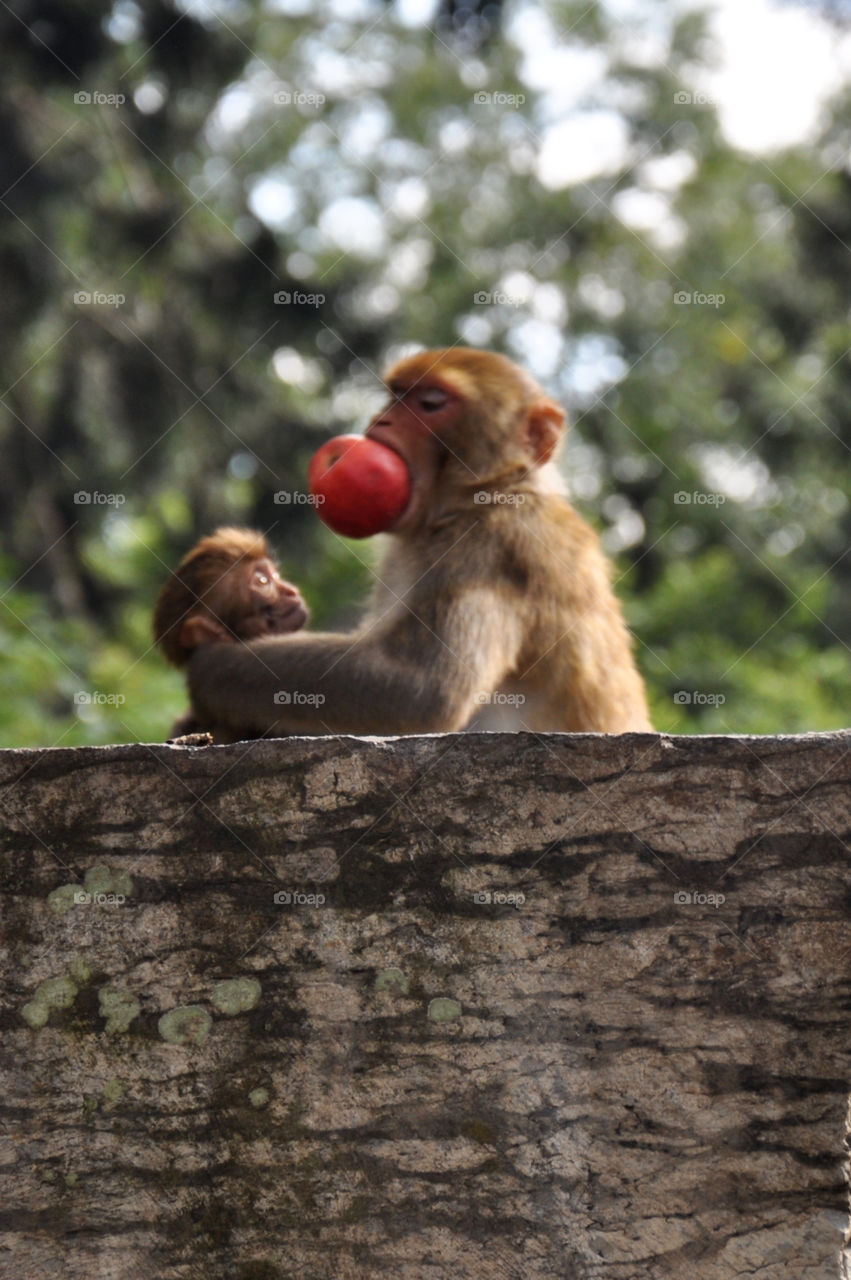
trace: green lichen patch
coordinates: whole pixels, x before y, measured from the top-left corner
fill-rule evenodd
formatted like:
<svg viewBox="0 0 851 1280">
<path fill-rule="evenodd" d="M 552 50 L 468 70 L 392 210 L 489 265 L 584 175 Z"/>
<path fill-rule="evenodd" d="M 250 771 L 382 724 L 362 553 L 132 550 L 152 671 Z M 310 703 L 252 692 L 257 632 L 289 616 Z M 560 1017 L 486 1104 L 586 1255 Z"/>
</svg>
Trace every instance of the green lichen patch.
<svg viewBox="0 0 851 1280">
<path fill-rule="evenodd" d="M 462 1015 L 462 1005 L 457 1001 L 449 998 L 439 997 L 431 1000 L 428 1007 L 428 1018 L 436 1023 L 454 1021 Z"/>
<path fill-rule="evenodd" d="M 34 1000 L 24 1005 L 21 1010 L 21 1014 L 23 1018 L 31 1028 L 37 1030 L 44 1026 L 48 1019 L 50 1010 L 47 1005 Z"/>
<path fill-rule="evenodd" d="M 48 895 L 47 900 L 49 909 L 59 915 L 64 915 L 77 904 L 77 895 L 85 892 L 83 885 L 76 883 L 70 883 L 59 886 Z"/>
<path fill-rule="evenodd" d="M 103 1091 L 103 1098 L 108 1103 L 113 1103 L 119 1100 L 126 1092 L 126 1087 L 118 1078 L 112 1078 L 104 1084 Z"/>
<path fill-rule="evenodd" d="M 78 984 L 70 975 L 46 980 L 39 985 L 30 1001 L 22 1007 L 21 1014 L 25 1022 L 33 1029 L 39 1029 L 47 1023 L 51 1009 L 68 1009 L 74 1002 L 79 990 Z M 75 974 L 79 977 L 79 965 Z"/>
<path fill-rule="evenodd" d="M 249 1101 L 252 1107 L 259 1109 L 264 1107 L 268 1104 L 270 1097 L 269 1089 L 261 1086 L 251 1090 L 249 1094 Z"/>
<path fill-rule="evenodd" d="M 378 973 L 375 980 L 375 990 L 388 990 L 402 994 L 408 994 L 410 987 L 409 980 L 399 968 L 388 968 Z"/>
<path fill-rule="evenodd" d="M 256 1006 L 260 999 L 262 989 L 259 981 L 251 976 L 236 979 L 224 980 L 216 984 L 211 994 L 211 1001 L 221 1013 L 231 1016 L 248 1011 Z"/>
<path fill-rule="evenodd" d="M 188 1006 L 179 1006 L 162 1015 L 158 1021 L 158 1030 L 162 1039 L 170 1043 L 201 1045 L 206 1039 L 212 1026 L 212 1017 L 202 1006 L 190 1005 Z"/>
<path fill-rule="evenodd" d="M 84 879 L 85 890 L 90 894 L 110 894 L 119 895 L 126 898 L 132 894 L 134 890 L 132 879 L 126 872 L 111 868 L 105 864 L 97 864 L 89 869 L 85 874 Z"/>
<path fill-rule="evenodd" d="M 40 984 L 33 997 L 33 1002 L 45 1005 L 48 1009 L 57 1008 L 68 1008 L 73 1003 L 78 991 L 77 985 L 69 975 L 58 978 L 48 979 Z"/>
<path fill-rule="evenodd" d="M 69 967 L 69 971 L 72 978 L 78 985 L 84 985 L 90 981 L 93 974 L 93 970 L 84 958 L 79 956 L 72 957 Z"/>
<path fill-rule="evenodd" d="M 109 988 L 103 988 L 98 994 L 100 1015 L 106 1019 L 105 1031 L 110 1035 L 127 1031 L 133 1019 L 137 1017 L 141 1011 L 141 1007 L 137 999 L 127 992 Z"/>
</svg>

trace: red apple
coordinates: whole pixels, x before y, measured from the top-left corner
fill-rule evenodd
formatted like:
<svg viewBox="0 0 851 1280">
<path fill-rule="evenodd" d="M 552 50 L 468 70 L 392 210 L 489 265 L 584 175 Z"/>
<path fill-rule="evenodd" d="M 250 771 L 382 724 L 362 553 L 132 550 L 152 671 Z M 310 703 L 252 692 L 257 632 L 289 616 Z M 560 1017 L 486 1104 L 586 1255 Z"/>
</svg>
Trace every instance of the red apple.
<svg viewBox="0 0 851 1280">
<path fill-rule="evenodd" d="M 411 479 L 406 464 L 398 454 L 384 445 L 362 436 L 342 435 L 329 440 L 316 451 L 308 467 L 308 488 L 316 500 L 317 513 L 325 524 L 340 535 L 356 538 L 365 538 L 388 529 L 403 512 L 410 499 Z"/>
</svg>

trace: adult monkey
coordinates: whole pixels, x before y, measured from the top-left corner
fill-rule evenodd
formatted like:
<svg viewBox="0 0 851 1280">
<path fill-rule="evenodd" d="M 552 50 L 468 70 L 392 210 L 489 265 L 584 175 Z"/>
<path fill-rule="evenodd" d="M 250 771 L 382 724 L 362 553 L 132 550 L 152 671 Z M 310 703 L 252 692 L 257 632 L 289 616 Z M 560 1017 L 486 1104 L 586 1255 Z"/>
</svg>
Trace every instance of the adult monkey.
<svg viewBox="0 0 851 1280">
<path fill-rule="evenodd" d="M 512 727 L 541 731 L 651 731 L 643 684 L 634 664 L 627 630 L 610 582 L 610 569 L 595 533 L 569 504 L 552 461 L 564 430 L 564 413 L 527 374 L 503 356 L 471 349 L 427 351 L 396 364 L 385 378 L 392 399 L 370 424 L 365 434 L 401 454 L 413 478 L 410 502 L 390 530 L 392 537 L 368 616 L 357 630 L 346 635 L 301 633 L 233 645 L 206 644 L 195 650 L 187 668 L 193 705 L 202 717 L 238 732 L 391 734 L 460 730 L 486 705 L 512 712 Z"/>
</svg>

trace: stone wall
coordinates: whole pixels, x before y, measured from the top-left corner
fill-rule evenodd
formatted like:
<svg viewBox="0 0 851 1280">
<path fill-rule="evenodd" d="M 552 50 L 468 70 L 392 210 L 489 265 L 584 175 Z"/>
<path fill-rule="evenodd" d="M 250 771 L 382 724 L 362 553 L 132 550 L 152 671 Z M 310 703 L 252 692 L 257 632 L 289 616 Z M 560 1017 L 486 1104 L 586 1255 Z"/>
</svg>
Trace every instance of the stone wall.
<svg viewBox="0 0 851 1280">
<path fill-rule="evenodd" d="M 3 896 L 1 1276 L 99 1280 L 290 1280 L 631 1280 L 836 1279 L 848 1203 L 842 1164 L 849 1068 L 851 733 L 771 738 L 486 734 L 384 739 L 289 739 L 201 749 L 159 746 L 0 752 Z"/>
</svg>

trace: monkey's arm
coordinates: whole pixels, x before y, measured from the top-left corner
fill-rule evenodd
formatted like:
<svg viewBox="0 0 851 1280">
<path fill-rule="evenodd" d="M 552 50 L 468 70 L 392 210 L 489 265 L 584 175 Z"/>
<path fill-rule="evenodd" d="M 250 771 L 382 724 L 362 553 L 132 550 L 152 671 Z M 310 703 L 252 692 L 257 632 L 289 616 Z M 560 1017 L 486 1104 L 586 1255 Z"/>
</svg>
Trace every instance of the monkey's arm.
<svg viewBox="0 0 851 1280">
<path fill-rule="evenodd" d="M 351 635 L 309 634 L 275 637 L 241 645 L 206 645 L 198 648 L 187 667 L 192 704 L 200 718 L 234 730 L 288 734 L 386 734 L 451 731 L 464 727 L 481 699 L 491 693 L 513 667 L 520 645 L 520 627 L 494 592 L 476 588 L 421 618 L 407 612 L 391 625 L 375 624 Z"/>
</svg>

